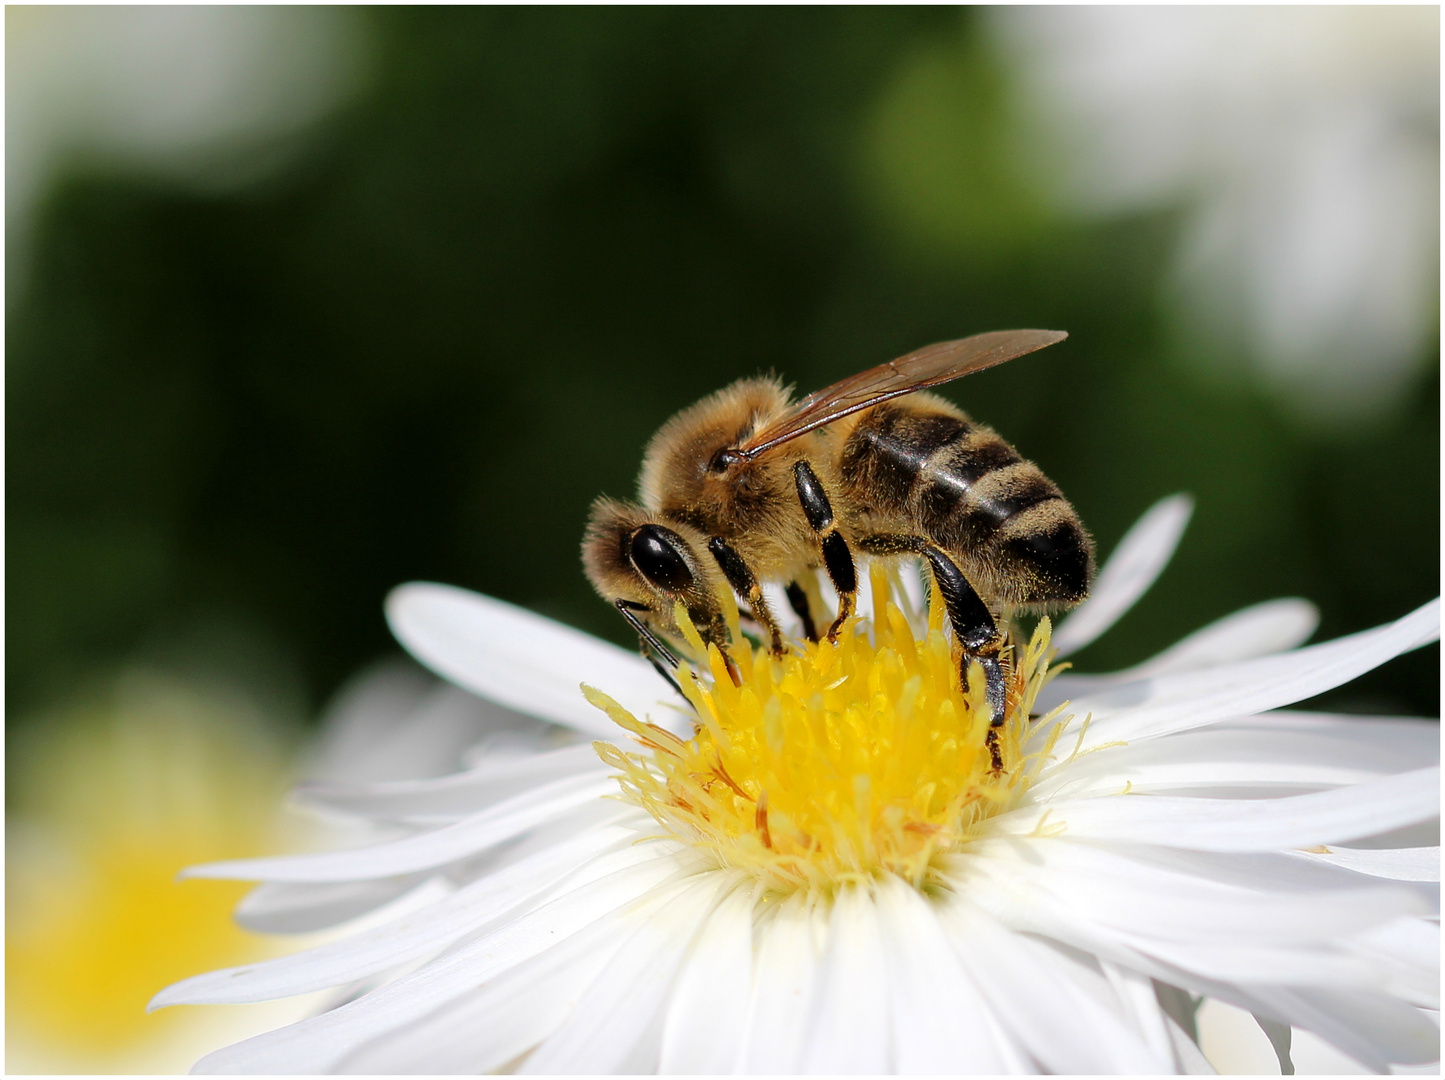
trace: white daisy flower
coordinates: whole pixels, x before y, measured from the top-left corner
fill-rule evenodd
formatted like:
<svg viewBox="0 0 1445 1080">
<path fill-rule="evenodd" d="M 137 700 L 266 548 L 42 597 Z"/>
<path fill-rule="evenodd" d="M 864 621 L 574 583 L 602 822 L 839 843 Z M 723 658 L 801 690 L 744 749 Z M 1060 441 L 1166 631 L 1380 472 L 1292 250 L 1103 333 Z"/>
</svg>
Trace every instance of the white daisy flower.
<svg viewBox="0 0 1445 1080">
<path fill-rule="evenodd" d="M 465 771 L 437 779 L 304 788 L 307 802 L 390 830 L 388 840 L 348 851 L 210 864 L 195 876 L 263 880 L 247 909 L 345 919 L 396 901 L 398 914 L 292 957 L 195 976 L 160 993 L 153 1004 L 248 1002 L 343 987 L 339 1007 L 204 1057 L 199 1072 L 1210 1072 L 1191 1030 L 1203 995 L 1255 1012 L 1276 1032 L 1308 1028 L 1372 1069 L 1437 1057 L 1438 925 L 1437 728 L 1421 721 L 1278 711 L 1439 637 L 1438 601 L 1384 627 L 1304 648 L 1315 614 L 1300 600 L 1258 605 L 1204 629 L 1138 668 L 1111 676 L 1050 675 L 1050 661 L 1095 639 L 1147 588 L 1171 554 L 1189 512 L 1186 499 L 1162 502 L 1136 526 L 1100 574 L 1094 596 L 1051 635 L 1046 620 L 1015 652 L 1007 722 L 991 737 L 980 682 L 961 690 L 940 614 L 924 615 L 897 572 L 872 568 L 872 601 L 836 646 L 795 644 L 784 659 L 737 648 L 742 686 L 735 686 L 715 653 L 680 675 L 686 709 L 637 656 L 496 600 L 440 585 L 404 585 L 387 603 L 393 630 L 414 655 L 459 686 L 556 727 L 473 754 Z"/>
</svg>

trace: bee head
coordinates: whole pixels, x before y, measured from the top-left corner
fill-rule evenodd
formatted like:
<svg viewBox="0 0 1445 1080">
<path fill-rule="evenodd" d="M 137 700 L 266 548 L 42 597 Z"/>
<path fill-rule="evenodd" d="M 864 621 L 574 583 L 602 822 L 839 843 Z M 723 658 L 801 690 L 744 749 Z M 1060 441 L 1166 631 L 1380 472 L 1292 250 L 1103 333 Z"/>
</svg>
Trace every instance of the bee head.
<svg viewBox="0 0 1445 1080">
<path fill-rule="evenodd" d="M 728 647 L 728 633 L 716 591 L 722 580 L 717 568 L 707 554 L 706 537 L 696 529 L 679 522 L 665 522 L 640 507 L 603 498 L 594 503 L 582 550 L 585 572 L 599 595 L 611 602 L 624 601 L 649 624 L 664 632 L 676 629 L 672 611 L 676 603 L 682 603 L 704 641 Z"/>
</svg>

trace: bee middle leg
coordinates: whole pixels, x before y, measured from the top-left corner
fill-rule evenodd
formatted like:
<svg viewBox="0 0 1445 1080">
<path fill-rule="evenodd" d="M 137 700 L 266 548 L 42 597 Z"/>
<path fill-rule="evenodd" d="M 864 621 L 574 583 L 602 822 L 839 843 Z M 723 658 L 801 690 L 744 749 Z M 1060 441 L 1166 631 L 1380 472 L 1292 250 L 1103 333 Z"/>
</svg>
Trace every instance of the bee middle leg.
<svg viewBox="0 0 1445 1080">
<path fill-rule="evenodd" d="M 963 687 L 967 687 L 968 665 L 978 663 L 984 672 L 986 699 L 990 714 L 990 727 L 995 728 L 1004 723 L 1006 703 L 1006 680 L 1002 651 L 1006 641 L 991 613 L 952 558 L 938 546 L 921 537 L 881 535 L 861 538 L 858 544 L 863 551 L 878 555 L 921 554 L 927 559 L 945 606 L 956 639 L 962 649 L 961 678 Z M 997 760 L 996 739 L 992 739 L 989 746 Z M 995 769 L 1002 766 L 996 759 Z"/>
<path fill-rule="evenodd" d="M 775 656 L 782 656 L 783 646 L 781 631 L 768 605 L 756 577 L 738 552 L 719 537 L 712 536 L 707 545 L 732 589 L 747 600 L 753 616 L 768 633 L 771 653 Z"/>
<path fill-rule="evenodd" d="M 837 528 L 830 501 L 820 481 L 806 460 L 799 460 L 794 467 L 794 476 L 799 499 L 810 526 L 819 538 L 824 566 L 839 597 L 839 612 L 826 635 L 829 642 L 836 642 L 839 631 L 854 609 L 857 586 L 856 570 L 848 544 Z"/>
<path fill-rule="evenodd" d="M 813 617 L 809 592 L 801 582 L 795 580 L 786 586 L 786 595 L 790 605 L 801 621 L 805 638 L 811 642 L 817 642 L 819 637 Z M 816 578 L 809 580 L 816 592 Z"/>
</svg>

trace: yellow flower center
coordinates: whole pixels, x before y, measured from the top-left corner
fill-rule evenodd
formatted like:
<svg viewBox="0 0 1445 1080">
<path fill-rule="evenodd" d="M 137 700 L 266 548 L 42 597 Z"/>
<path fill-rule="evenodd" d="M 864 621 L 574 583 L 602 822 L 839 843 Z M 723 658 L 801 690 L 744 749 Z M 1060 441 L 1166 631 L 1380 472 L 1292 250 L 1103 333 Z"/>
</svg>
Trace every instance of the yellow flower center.
<svg viewBox="0 0 1445 1080">
<path fill-rule="evenodd" d="M 678 680 L 701 725 L 687 742 L 635 717 L 590 686 L 583 693 L 642 744 L 642 752 L 625 752 L 608 743 L 595 744 L 602 759 L 617 768 L 624 796 L 644 808 L 673 835 L 701 849 L 720 866 L 740 867 L 758 876 L 770 889 L 828 888 L 890 872 L 926 889 L 936 856 L 961 848 L 980 821 L 1016 802 L 1048 747 L 1026 758 L 1020 750 L 1034 698 L 1046 680 L 1049 622 L 1043 619 L 1026 648 L 1013 647 L 1004 723 L 991 729 L 981 668 L 971 666 L 967 688 L 960 686 L 958 656 L 943 629 L 942 605 L 933 597 L 926 630 L 920 634 L 900 606 L 904 596 L 893 572 L 875 563 L 871 571 L 875 617 L 846 624 L 836 643 L 793 642 L 781 658 L 748 643 L 732 625 L 741 684 L 735 686 L 716 647 L 705 650 L 683 612 L 678 622 L 699 656 L 706 655 L 711 682 L 682 669 Z M 736 612 L 728 596 L 724 603 L 734 621 Z"/>
</svg>

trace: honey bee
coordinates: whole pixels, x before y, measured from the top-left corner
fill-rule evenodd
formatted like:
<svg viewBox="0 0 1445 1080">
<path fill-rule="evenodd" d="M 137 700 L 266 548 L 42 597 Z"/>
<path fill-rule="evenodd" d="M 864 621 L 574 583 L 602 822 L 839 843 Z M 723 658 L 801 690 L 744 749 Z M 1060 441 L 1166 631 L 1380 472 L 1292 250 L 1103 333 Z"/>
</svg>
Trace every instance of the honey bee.
<svg viewBox="0 0 1445 1080">
<path fill-rule="evenodd" d="M 853 551 L 876 557 L 921 556 L 928 562 L 954 633 L 965 686 L 969 663 L 982 665 L 992 724 L 1003 723 L 1008 662 L 995 611 L 1051 612 L 1085 599 L 1094 574 L 1093 541 L 1055 484 L 992 430 L 925 390 L 1051 345 L 1067 337 L 1059 331 L 1022 330 L 987 333 L 929 346 L 848 378 L 795 402 L 776 378 L 745 378 L 685 409 L 663 425 L 646 447 L 637 504 L 598 498 L 582 545 L 586 576 L 639 633 L 644 654 L 675 667 L 678 662 L 658 635 L 675 631 L 674 605 L 680 602 L 704 641 L 718 647 L 736 680 L 729 635 L 718 592 L 724 584 L 742 598 L 775 654 L 784 650 L 782 634 L 761 587 L 767 580 L 781 583 L 809 638 L 816 640 L 817 568 L 826 570 L 840 604 L 825 637 L 833 641 L 854 608 L 857 588 Z"/>
</svg>

